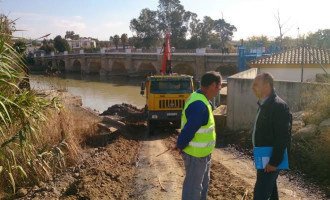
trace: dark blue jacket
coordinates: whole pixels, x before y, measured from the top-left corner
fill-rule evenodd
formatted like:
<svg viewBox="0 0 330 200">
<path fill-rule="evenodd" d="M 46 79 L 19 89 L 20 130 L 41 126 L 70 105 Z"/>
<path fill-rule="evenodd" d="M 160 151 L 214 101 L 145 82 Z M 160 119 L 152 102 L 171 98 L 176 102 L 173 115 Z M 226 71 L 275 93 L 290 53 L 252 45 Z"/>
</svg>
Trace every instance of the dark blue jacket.
<svg viewBox="0 0 330 200">
<path fill-rule="evenodd" d="M 285 148 L 288 148 L 288 153 L 289 151 L 291 138 L 292 116 L 289 109 L 288 105 L 278 96 L 273 92 L 266 101 L 265 103 L 260 106 L 260 112 L 256 123 L 255 142 L 255 147 L 273 147 L 273 151 L 269 163 L 273 166 L 278 166 L 282 162 Z"/>
</svg>

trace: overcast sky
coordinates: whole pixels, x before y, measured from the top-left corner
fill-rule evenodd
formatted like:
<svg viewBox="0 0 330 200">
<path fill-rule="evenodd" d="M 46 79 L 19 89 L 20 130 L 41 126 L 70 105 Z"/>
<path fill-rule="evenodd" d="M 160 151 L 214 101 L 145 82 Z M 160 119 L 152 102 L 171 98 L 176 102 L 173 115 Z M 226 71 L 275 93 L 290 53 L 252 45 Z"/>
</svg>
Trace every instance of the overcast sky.
<svg viewBox="0 0 330 200">
<path fill-rule="evenodd" d="M 139 12 L 144 8 L 157 9 L 158 0 L 0 0 L 0 13 L 6 14 L 13 19 L 19 18 L 17 22 L 17 29 L 27 30 L 16 34 L 18 36 L 23 36 L 29 38 L 36 38 L 51 32 L 50 38 L 60 35 L 64 36 L 66 30 L 73 30 L 81 36 L 94 37 L 103 40 L 108 40 L 111 35 L 126 33 L 131 37 L 132 33 L 129 28 L 129 24 L 131 19 L 139 16 Z M 275 37 L 279 35 L 277 24 L 275 20 L 274 15 L 279 9 L 281 18 L 286 22 L 284 29 L 288 32 L 285 34 L 296 38 L 298 34 L 298 26 L 302 35 L 322 29 L 330 28 L 330 0 L 222 0 L 180 0 L 185 9 L 197 13 L 201 20 L 206 14 L 214 19 L 218 19 L 223 16 L 226 21 L 236 26 L 238 31 L 234 34 L 234 39 L 237 40 L 254 35 L 266 35 L 271 37 Z"/>
</svg>

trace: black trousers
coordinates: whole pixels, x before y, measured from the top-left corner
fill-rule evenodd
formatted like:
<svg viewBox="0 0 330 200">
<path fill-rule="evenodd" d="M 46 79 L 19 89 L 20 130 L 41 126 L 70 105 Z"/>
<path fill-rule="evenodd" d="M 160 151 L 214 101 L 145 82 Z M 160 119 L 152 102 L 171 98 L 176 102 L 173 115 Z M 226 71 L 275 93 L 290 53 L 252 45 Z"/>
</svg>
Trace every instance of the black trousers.
<svg viewBox="0 0 330 200">
<path fill-rule="evenodd" d="M 277 178 L 279 173 L 279 169 L 275 172 L 273 172 L 265 173 L 264 170 L 257 170 L 257 179 L 254 190 L 254 200 L 266 200 L 270 199 L 271 200 L 277 200 L 279 199 L 278 195 L 277 184 Z"/>
</svg>

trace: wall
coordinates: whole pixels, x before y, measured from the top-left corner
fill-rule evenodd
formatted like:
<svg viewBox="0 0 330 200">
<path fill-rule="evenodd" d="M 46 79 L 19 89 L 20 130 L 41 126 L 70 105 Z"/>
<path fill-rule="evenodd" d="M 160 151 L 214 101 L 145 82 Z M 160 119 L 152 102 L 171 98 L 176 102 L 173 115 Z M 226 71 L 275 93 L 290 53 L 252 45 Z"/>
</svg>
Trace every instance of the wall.
<svg viewBox="0 0 330 200">
<path fill-rule="evenodd" d="M 257 106 L 257 99 L 254 95 L 251 90 L 252 86 L 252 82 L 254 78 L 257 74 L 257 68 L 253 68 L 237 74 L 236 74 L 227 78 L 227 85 L 228 83 L 227 90 L 228 90 L 227 95 L 227 127 L 233 130 L 244 129 L 248 129 L 253 122 L 255 117 Z"/>
<path fill-rule="evenodd" d="M 248 129 L 252 129 L 256 115 L 258 106 L 257 105 L 257 99 L 254 95 L 252 89 L 253 80 L 257 74 L 257 68 L 253 68 L 251 69 L 227 78 L 228 85 L 227 108 L 227 127 L 232 130 Z M 287 102 L 289 106 L 291 111 L 294 112 L 301 110 L 305 103 L 309 101 L 307 98 L 313 98 L 313 91 L 318 88 L 322 87 L 326 87 L 330 89 L 330 84 L 315 83 L 287 81 L 274 80 L 274 87 L 276 92 L 283 100 Z"/>
<path fill-rule="evenodd" d="M 301 69 L 299 68 L 260 68 L 260 72 L 270 72 L 275 77 L 279 80 L 297 81 L 301 81 Z M 304 68 L 304 75 L 303 79 L 304 81 L 311 80 L 315 80 L 315 78 L 316 74 L 320 74 L 324 73 L 323 69 L 321 68 Z M 328 73 L 330 72 L 329 68 L 327 68 Z"/>
</svg>

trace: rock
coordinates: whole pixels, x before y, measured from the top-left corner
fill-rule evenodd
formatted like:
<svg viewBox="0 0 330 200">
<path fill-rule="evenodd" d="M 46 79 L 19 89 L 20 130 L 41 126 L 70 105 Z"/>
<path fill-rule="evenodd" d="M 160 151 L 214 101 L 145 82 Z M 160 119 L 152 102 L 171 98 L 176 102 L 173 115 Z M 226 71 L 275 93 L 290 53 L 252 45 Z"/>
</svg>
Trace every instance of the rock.
<svg viewBox="0 0 330 200">
<path fill-rule="evenodd" d="M 39 189 L 39 188 L 36 184 L 32 189 L 34 191 L 40 190 Z"/>
<path fill-rule="evenodd" d="M 54 187 L 55 188 L 51 188 L 51 192 L 53 192 L 56 196 L 60 196 L 60 192 Z"/>
<path fill-rule="evenodd" d="M 75 167 L 77 168 L 74 168 L 73 172 L 75 173 L 79 173 L 80 171 L 79 167 Z"/>
<path fill-rule="evenodd" d="M 46 196 L 47 192 L 46 191 L 42 191 L 41 194 L 41 196 Z"/>
<path fill-rule="evenodd" d="M 26 196 L 28 192 L 25 188 L 22 188 L 18 190 L 16 194 L 18 198 L 19 197 L 23 197 Z"/>
<path fill-rule="evenodd" d="M 328 119 L 327 119 L 321 122 L 319 126 L 321 128 L 330 128 L 330 118 Z"/>
<path fill-rule="evenodd" d="M 296 120 L 292 122 L 292 132 L 295 133 L 300 129 L 304 127 L 305 125 L 305 123 L 301 120 Z"/>
<path fill-rule="evenodd" d="M 47 186 L 46 185 L 44 182 L 40 181 L 38 186 L 41 187 Z"/>
<path fill-rule="evenodd" d="M 74 173 L 73 176 L 75 178 L 79 178 L 80 176 L 80 174 L 78 173 Z"/>
<path fill-rule="evenodd" d="M 317 133 L 318 127 L 316 125 L 312 124 L 311 124 L 304 127 L 297 131 L 295 135 L 294 136 L 298 139 L 308 139 L 312 137 Z"/>
<path fill-rule="evenodd" d="M 298 112 L 292 113 L 293 121 L 303 121 L 306 115 L 307 114 L 303 111 Z"/>
</svg>

